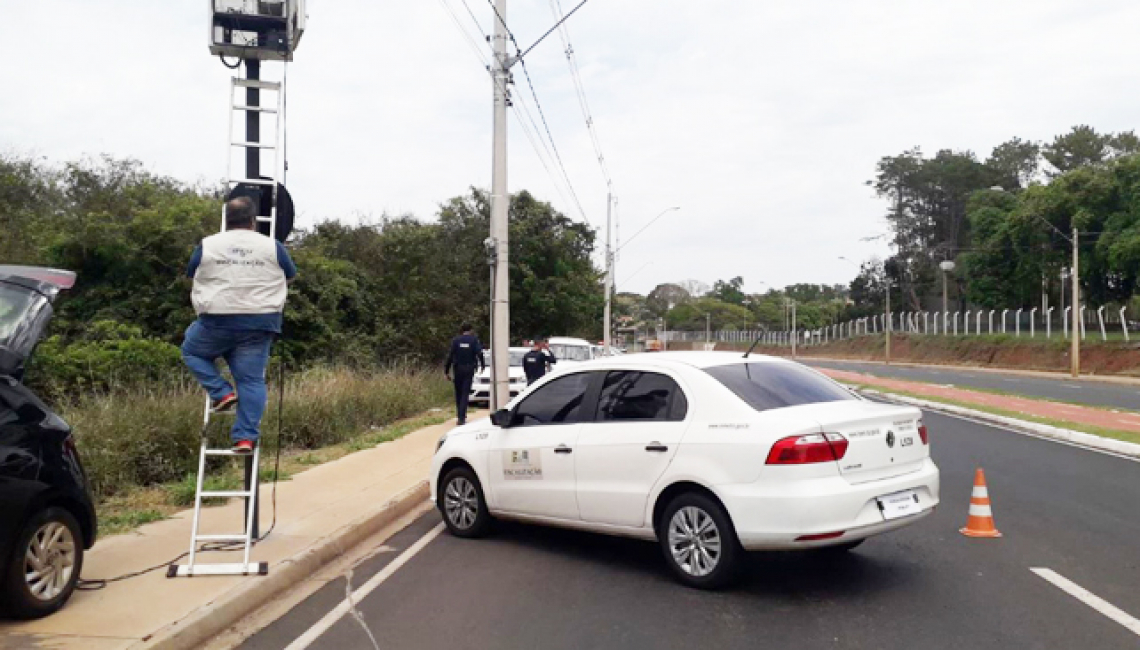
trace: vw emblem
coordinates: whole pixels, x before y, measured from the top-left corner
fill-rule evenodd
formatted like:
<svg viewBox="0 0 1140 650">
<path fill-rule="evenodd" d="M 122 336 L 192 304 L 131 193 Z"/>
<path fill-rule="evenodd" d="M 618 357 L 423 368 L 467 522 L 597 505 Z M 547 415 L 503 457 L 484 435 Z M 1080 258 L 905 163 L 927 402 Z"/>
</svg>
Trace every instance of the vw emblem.
<svg viewBox="0 0 1140 650">
<path fill-rule="evenodd" d="M 895 441 L 895 435 L 892 431 L 888 431 L 886 437 L 886 443 L 889 448 L 893 448 Z"/>
</svg>

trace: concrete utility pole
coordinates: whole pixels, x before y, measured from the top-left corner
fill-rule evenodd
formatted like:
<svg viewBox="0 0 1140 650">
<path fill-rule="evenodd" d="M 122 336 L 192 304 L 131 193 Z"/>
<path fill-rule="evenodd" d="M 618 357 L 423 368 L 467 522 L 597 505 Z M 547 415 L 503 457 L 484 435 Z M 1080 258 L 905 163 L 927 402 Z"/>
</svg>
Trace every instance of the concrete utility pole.
<svg viewBox="0 0 1140 650">
<path fill-rule="evenodd" d="M 893 319 L 891 313 L 890 296 L 891 284 L 888 277 L 886 289 L 885 312 L 886 319 L 885 338 L 885 363 L 889 366 L 891 359 L 891 331 L 893 324 Z"/>
<path fill-rule="evenodd" d="M 1071 376 L 1075 378 L 1080 375 L 1080 338 L 1077 334 L 1080 330 L 1079 311 L 1076 306 L 1080 305 L 1079 284 L 1079 232 L 1074 226 L 1072 240 L 1072 268 L 1071 273 L 1072 295 L 1072 326 L 1073 336 L 1071 342 Z"/>
<path fill-rule="evenodd" d="M 492 383 L 494 387 L 492 411 L 503 408 L 510 396 L 509 379 L 509 250 L 508 213 L 510 197 L 507 186 L 507 110 L 510 101 L 509 90 L 511 61 L 507 52 L 508 31 L 505 22 L 507 7 L 507 0 L 495 0 L 496 13 L 493 40 L 492 76 L 494 91 L 493 118 L 493 159 L 490 227 L 495 253 L 492 326 Z"/>
<path fill-rule="evenodd" d="M 607 193 L 607 202 L 606 237 L 605 251 L 606 267 L 604 317 L 603 322 L 604 332 L 603 343 L 606 355 L 611 355 L 612 335 L 612 305 L 614 273 L 614 255 L 611 245 L 611 215 L 613 202 L 612 193 Z"/>
<path fill-rule="evenodd" d="M 706 313 L 706 344 L 711 342 L 711 314 Z"/>
<path fill-rule="evenodd" d="M 792 355 L 794 359 L 797 354 L 797 338 L 798 338 L 796 326 L 796 304 L 795 300 L 791 300 L 791 322 L 792 344 Z"/>
</svg>

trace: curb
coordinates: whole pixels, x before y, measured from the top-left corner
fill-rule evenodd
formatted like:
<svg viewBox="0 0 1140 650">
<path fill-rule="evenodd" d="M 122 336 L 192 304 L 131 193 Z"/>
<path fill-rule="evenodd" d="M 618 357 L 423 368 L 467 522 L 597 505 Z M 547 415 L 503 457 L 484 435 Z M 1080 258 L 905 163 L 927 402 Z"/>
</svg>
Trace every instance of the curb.
<svg viewBox="0 0 1140 650">
<path fill-rule="evenodd" d="M 196 610 L 183 619 L 165 627 L 132 648 L 152 650 L 192 650 L 204 646 L 207 642 L 262 606 L 275 596 L 307 578 L 324 566 L 428 500 L 429 493 L 428 482 L 425 480 L 397 495 L 378 510 L 337 529 L 298 554 L 273 566 L 268 576 L 249 580 L 224 596 Z"/>
<path fill-rule="evenodd" d="M 1019 431 L 1034 435 L 1133 458 L 1140 459 L 1140 444 L 1102 437 L 1091 434 L 972 409 L 871 389 L 863 389 L 861 393 L 882 397 L 898 402 L 955 415 L 963 416 L 993 424 L 998 424 Z"/>
</svg>

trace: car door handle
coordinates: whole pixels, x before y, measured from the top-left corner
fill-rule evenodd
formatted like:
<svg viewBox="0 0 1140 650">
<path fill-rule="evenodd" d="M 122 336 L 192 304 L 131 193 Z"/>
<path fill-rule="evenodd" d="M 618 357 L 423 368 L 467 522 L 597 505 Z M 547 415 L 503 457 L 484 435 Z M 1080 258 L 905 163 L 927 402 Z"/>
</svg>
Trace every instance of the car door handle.
<svg viewBox="0 0 1140 650">
<path fill-rule="evenodd" d="M 668 447 L 658 442 L 653 442 L 645 447 L 645 451 L 656 452 L 663 452 L 668 451 Z"/>
<path fill-rule="evenodd" d="M 572 452 L 572 448 L 568 447 L 564 445 L 560 445 L 554 449 L 554 453 L 568 454 Z"/>
</svg>

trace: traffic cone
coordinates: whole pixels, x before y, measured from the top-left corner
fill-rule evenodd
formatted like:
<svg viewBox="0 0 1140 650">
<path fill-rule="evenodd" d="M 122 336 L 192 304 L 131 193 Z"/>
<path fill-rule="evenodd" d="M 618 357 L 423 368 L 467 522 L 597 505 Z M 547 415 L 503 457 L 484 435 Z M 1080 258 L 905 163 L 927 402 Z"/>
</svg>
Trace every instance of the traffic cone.
<svg viewBox="0 0 1140 650">
<path fill-rule="evenodd" d="M 1003 536 L 995 527 L 983 470 L 979 467 L 976 472 L 969 510 L 967 527 L 959 529 L 961 533 L 969 537 L 996 538 Z"/>
</svg>

